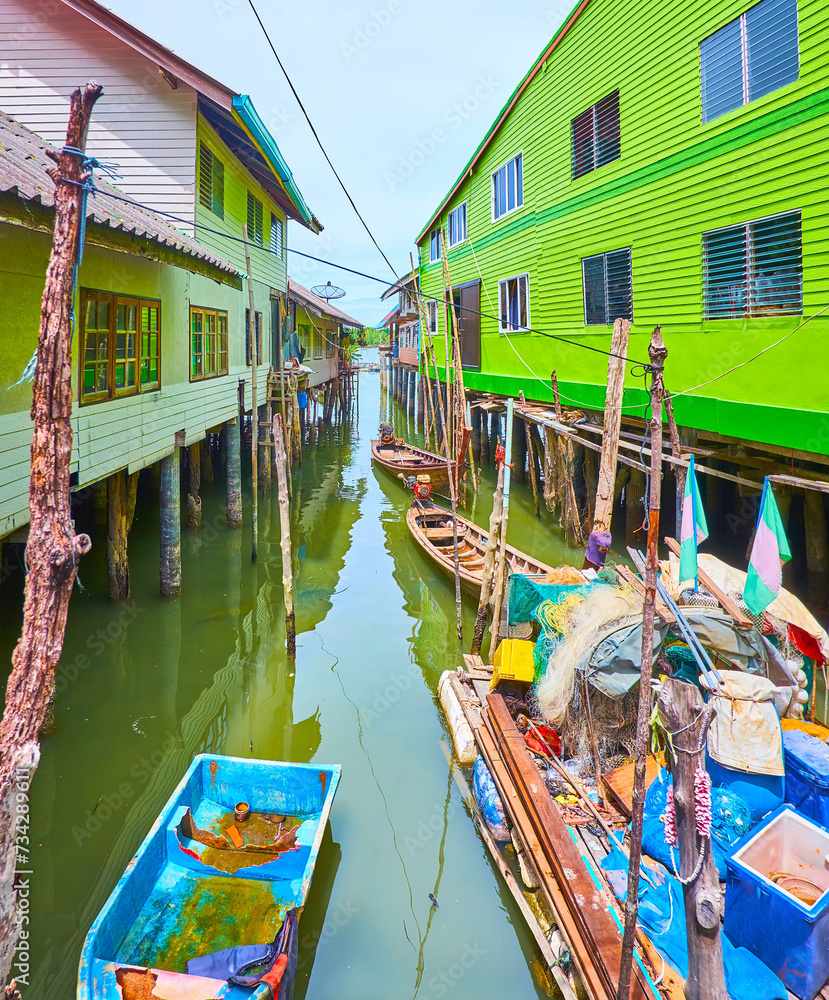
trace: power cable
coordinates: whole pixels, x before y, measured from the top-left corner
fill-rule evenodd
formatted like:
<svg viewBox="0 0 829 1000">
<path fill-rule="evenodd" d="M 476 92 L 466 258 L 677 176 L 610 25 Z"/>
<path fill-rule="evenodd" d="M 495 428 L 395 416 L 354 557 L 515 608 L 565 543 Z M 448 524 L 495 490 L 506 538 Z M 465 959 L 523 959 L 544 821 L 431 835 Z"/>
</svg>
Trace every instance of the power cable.
<svg viewBox="0 0 829 1000">
<path fill-rule="evenodd" d="M 353 209 L 378 251 L 396 278 L 400 277 L 382 249 L 356 205 L 327 152 L 303 104 L 292 81 L 285 68 L 252 0 L 248 0 L 250 6 L 274 56 L 305 118 L 318 145 Z"/>
<path fill-rule="evenodd" d="M 91 194 L 101 193 L 105 196 L 145 210 L 157 216 L 167 218 L 243 245 L 245 240 L 209 226 L 162 211 L 116 194 L 112 191 L 95 188 Z M 801 330 L 806 324 L 829 310 L 827 305 L 804 320 L 788 333 L 742 362 L 704 382 L 671 394 L 673 398 L 695 391 L 751 363 Z M 396 282 L 391 284 L 385 279 L 285 246 L 285 251 L 372 281 L 428 301 L 433 300 L 423 292 L 407 288 Z M 583 349 L 609 357 L 616 357 L 642 369 L 637 378 L 650 373 L 650 363 L 640 361 L 534 328 L 522 328 L 521 333 L 535 333 L 544 337 L 565 343 L 569 346 Z M 461 306 L 462 311 L 501 323 L 498 316 Z M 279 257 L 276 251 L 258 244 L 254 244 L 260 251 Z M 642 404 L 630 404 L 632 408 L 637 408 Z M 516 350 L 506 334 L 508 343 Z M 579 404 L 584 407 L 591 408 L 586 404 Z M 543 381 L 530 369 L 533 375 Z"/>
</svg>

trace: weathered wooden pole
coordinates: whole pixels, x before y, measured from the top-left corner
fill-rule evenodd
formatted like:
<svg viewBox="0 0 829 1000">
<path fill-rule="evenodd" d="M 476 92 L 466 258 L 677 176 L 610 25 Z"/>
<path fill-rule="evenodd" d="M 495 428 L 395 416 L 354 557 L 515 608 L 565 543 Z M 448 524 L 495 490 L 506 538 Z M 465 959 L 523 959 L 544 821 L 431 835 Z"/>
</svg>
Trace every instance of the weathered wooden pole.
<svg viewBox="0 0 829 1000">
<path fill-rule="evenodd" d="M 226 422 L 226 519 L 228 526 L 234 527 L 242 525 L 241 463 L 240 422 L 238 418 L 232 418 Z"/>
<path fill-rule="evenodd" d="M 174 596 L 180 594 L 182 581 L 181 572 L 180 464 L 180 449 L 176 445 L 171 454 L 160 460 L 161 479 L 160 491 L 160 589 L 163 596 Z"/>
<path fill-rule="evenodd" d="M 251 348 L 251 393 L 252 397 L 251 408 L 252 433 L 251 438 L 252 488 L 251 510 L 252 518 L 252 562 L 257 561 L 258 523 L 258 441 L 259 435 L 257 401 L 257 366 L 259 358 L 259 332 L 256 318 L 254 294 L 251 275 L 251 267 L 247 226 L 244 222 L 242 225 L 246 266 L 249 303 L 249 333 Z"/>
<path fill-rule="evenodd" d="M 477 408 L 480 415 L 480 424 L 481 464 L 490 464 L 490 448 L 489 427 L 488 412 L 479 407 Z"/>
<path fill-rule="evenodd" d="M 630 844 L 628 887 L 625 910 L 625 922 L 617 997 L 621 1000 L 628 1000 L 638 913 L 638 893 L 641 858 L 646 765 L 649 739 L 649 721 L 651 714 L 651 691 L 656 585 L 659 568 L 658 557 L 659 522 L 661 497 L 662 441 L 662 413 L 664 386 L 664 368 L 667 352 L 658 325 L 653 332 L 649 348 L 650 367 L 652 378 L 650 391 L 652 416 L 650 421 L 651 457 L 647 544 L 640 675 L 635 750 L 632 829 Z"/>
<path fill-rule="evenodd" d="M 531 428 L 530 421 L 525 418 L 523 420 L 525 435 L 525 446 L 529 470 L 531 486 L 535 505 L 536 515 L 540 514 L 540 507 L 538 483 L 536 475 L 536 468 L 534 452 L 531 434 Z M 524 403 L 523 390 L 520 394 L 521 403 Z"/>
<path fill-rule="evenodd" d="M 259 455 L 258 460 L 259 484 L 260 491 L 267 497 L 271 491 L 271 464 L 269 452 L 270 451 L 268 439 L 269 428 L 268 413 L 270 408 L 267 403 L 263 403 L 259 408 L 257 423 L 257 432 L 259 439 Z"/>
<path fill-rule="evenodd" d="M 415 372 L 416 388 L 416 410 L 417 414 L 416 419 L 417 427 L 422 430 L 425 428 L 425 414 L 424 410 L 425 402 L 423 382 L 422 376 L 418 377 L 417 371 Z"/>
<path fill-rule="evenodd" d="M 416 404 L 416 371 L 412 370 L 409 374 L 409 393 L 408 414 L 410 418 L 415 418 Z"/>
<path fill-rule="evenodd" d="M 482 572 L 482 587 L 474 629 L 471 651 L 472 655 L 479 655 L 481 649 L 486 628 L 488 611 L 493 592 L 497 552 L 499 544 L 499 535 L 503 510 L 503 497 L 505 465 L 500 464 L 497 475 L 497 483 L 493 499 L 493 506 L 489 522 L 489 534 L 486 547 Z"/>
<path fill-rule="evenodd" d="M 611 342 L 611 356 L 608 363 L 607 387 L 604 416 L 601 459 L 600 464 L 593 525 L 593 531 L 610 531 L 613 505 L 613 497 L 621 422 L 621 416 L 630 325 L 628 320 L 616 319 Z"/>
<path fill-rule="evenodd" d="M 676 464 L 672 468 L 675 477 L 676 491 L 675 536 L 678 540 L 681 536 L 682 506 L 684 498 L 687 471 L 685 466 Z M 665 406 L 671 444 L 672 457 L 681 459 L 681 446 L 680 437 L 674 414 L 671 394 L 665 389 Z"/>
<path fill-rule="evenodd" d="M 276 465 L 280 522 L 280 535 L 282 563 L 282 575 L 285 610 L 287 655 L 291 658 L 296 657 L 296 640 L 293 595 L 292 553 L 290 527 L 290 514 L 288 497 L 286 459 L 281 414 L 276 413 L 273 418 L 273 436 L 275 444 Z"/>
<path fill-rule="evenodd" d="M 189 485 L 187 497 L 187 527 L 192 530 L 200 529 L 202 522 L 202 508 L 200 495 L 201 461 L 201 442 L 196 442 L 188 447 L 188 461 Z"/>
<path fill-rule="evenodd" d="M 126 470 L 120 470 L 107 478 L 108 508 L 107 561 L 108 569 L 108 589 L 110 600 L 124 600 L 130 595 L 130 581 L 127 542 L 129 528 L 128 523 L 128 495 Z"/>
<path fill-rule="evenodd" d="M 495 601 L 492 628 L 492 638 L 490 646 L 490 661 L 499 641 L 501 612 L 505 582 L 507 572 L 506 557 L 506 541 L 509 513 L 509 508 L 511 469 L 509 465 L 505 465 L 503 484 L 503 496 L 499 543 L 499 556 L 494 593 Z M 506 420 L 505 460 L 510 451 L 511 441 L 514 431 L 513 410 L 514 400 L 510 396 L 507 400 Z"/>
<path fill-rule="evenodd" d="M 645 473 L 638 469 L 632 469 L 625 491 L 626 537 L 628 544 L 632 545 L 636 544 L 645 519 L 644 505 L 645 501 L 646 480 Z"/>
<path fill-rule="evenodd" d="M 719 879 L 709 837 L 703 837 L 698 833 L 695 787 L 699 771 L 704 774 L 705 738 L 701 731 L 706 722 L 706 710 L 697 686 L 675 679 L 667 679 L 657 702 L 661 723 L 670 735 L 666 755 L 673 778 L 673 796 L 679 852 L 679 873 L 683 883 L 688 953 L 688 975 L 683 986 L 686 1000 L 727 1000 L 728 994 L 725 987 L 721 932 L 721 895 Z M 699 873 L 693 878 L 702 857 Z"/>
<path fill-rule="evenodd" d="M 72 451 L 71 335 L 74 295 L 74 268 L 79 250 L 80 217 L 84 200 L 82 185 L 91 176 L 80 155 L 54 151 L 49 154 L 58 166 L 48 171 L 56 185 L 53 241 L 42 301 L 31 414 L 33 426 L 29 496 L 30 522 L 26 554 L 27 567 L 22 632 L 12 656 L 12 669 L 6 688 L 5 709 L 0 728 L 0 982 L 6 982 L 21 928 L 15 872 L 18 825 L 27 814 L 14 807 L 18 794 L 25 794 L 40 757 L 38 738 L 54 693 L 54 672 L 62 650 L 68 607 L 80 558 L 92 548 L 88 535 L 75 533 L 71 512 L 69 465 Z M 92 109 L 103 88 L 93 83 L 72 93 L 65 146 L 84 151 Z"/>
</svg>

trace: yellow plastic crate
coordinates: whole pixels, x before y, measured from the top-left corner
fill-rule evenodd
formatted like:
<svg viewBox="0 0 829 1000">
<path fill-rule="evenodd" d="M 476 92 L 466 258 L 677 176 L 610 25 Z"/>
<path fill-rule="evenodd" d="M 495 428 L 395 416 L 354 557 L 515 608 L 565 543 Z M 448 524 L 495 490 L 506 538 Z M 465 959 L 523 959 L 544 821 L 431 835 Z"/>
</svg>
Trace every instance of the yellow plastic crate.
<svg viewBox="0 0 829 1000">
<path fill-rule="evenodd" d="M 500 681 L 505 680 L 523 683 L 532 684 L 535 670 L 533 656 L 534 644 L 528 640 L 507 638 L 500 643 L 496 650 L 493 661 L 493 674 L 491 684 L 491 689 L 495 688 Z"/>
</svg>

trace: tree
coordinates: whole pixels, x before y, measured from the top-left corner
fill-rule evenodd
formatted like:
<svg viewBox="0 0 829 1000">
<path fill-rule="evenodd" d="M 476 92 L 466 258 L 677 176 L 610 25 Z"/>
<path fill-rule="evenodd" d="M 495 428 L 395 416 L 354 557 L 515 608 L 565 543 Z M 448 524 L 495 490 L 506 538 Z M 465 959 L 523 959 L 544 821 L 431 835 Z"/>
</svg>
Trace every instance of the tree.
<svg viewBox="0 0 829 1000">
<path fill-rule="evenodd" d="M 26 555 L 27 567 L 22 633 L 12 657 L 13 669 L 7 685 L 5 710 L 0 727 L 0 981 L 7 981 L 20 928 L 17 918 L 18 886 L 15 875 L 17 840 L 23 820 L 28 814 L 27 790 L 40 756 L 38 740 L 54 690 L 55 670 L 62 651 L 69 602 L 80 558 L 92 547 L 88 535 L 75 533 L 71 512 L 69 468 L 72 448 L 71 409 L 71 324 L 81 213 L 85 206 L 82 184 L 90 176 L 82 156 L 64 151 L 51 154 L 58 166 L 48 171 L 56 184 L 55 203 L 56 211 L 52 250 L 43 293 L 31 416 L 34 422 L 30 486 L 30 525 Z M 65 146 L 82 152 L 85 148 L 91 112 L 103 89 L 95 83 L 73 92 Z"/>
</svg>

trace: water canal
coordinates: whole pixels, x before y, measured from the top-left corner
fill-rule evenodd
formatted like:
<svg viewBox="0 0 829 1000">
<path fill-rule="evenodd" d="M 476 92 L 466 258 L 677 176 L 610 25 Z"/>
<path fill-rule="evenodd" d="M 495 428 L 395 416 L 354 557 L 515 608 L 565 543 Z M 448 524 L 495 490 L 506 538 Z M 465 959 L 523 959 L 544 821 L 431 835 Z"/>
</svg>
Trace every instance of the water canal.
<svg viewBox="0 0 829 1000">
<path fill-rule="evenodd" d="M 404 520 L 409 498 L 399 483 L 371 465 L 369 443 L 389 405 L 377 374 L 362 373 L 358 419 L 304 449 L 304 466 L 295 469 L 294 542 L 297 552 L 297 656 L 295 668 L 285 659 L 277 504 L 260 506 L 260 560 L 251 564 L 249 518 L 241 531 L 225 528 L 222 478 L 203 486 L 204 525 L 200 533 L 183 533 L 183 591 L 179 601 L 158 596 L 158 521 L 155 490 L 142 489 L 130 541 L 132 597 L 123 607 L 106 598 L 105 528 L 88 526 L 95 546 L 81 568 L 84 590 L 74 593 L 58 680 L 55 728 L 43 741 L 43 756 L 32 790 L 31 998 L 67 1000 L 74 996 L 77 964 L 85 932 L 196 752 L 343 764 L 343 775 L 302 925 L 297 1000 L 428 997 L 521 998 L 545 995 L 534 977 L 535 948 L 466 811 L 439 741 L 445 732 L 434 692 L 441 672 L 460 663 L 452 583 L 438 575 L 409 540 Z M 535 518 L 528 488 L 513 490 L 510 541 L 553 565 L 568 558 L 560 533 L 549 517 Z M 19 579 L 3 583 L 0 641 L 7 662 L 19 631 L 22 599 Z M 492 493 L 491 470 L 470 516 L 485 525 Z M 472 632 L 473 604 L 464 598 L 465 652 Z M 406 433 L 407 417 L 395 406 L 398 433 Z"/>
</svg>

